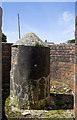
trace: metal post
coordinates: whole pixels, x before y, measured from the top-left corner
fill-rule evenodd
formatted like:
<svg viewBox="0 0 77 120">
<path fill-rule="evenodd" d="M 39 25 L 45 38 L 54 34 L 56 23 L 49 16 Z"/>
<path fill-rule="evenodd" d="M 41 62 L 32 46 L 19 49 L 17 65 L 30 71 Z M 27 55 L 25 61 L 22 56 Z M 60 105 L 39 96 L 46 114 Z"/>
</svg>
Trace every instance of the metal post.
<svg viewBox="0 0 77 120">
<path fill-rule="evenodd" d="M 18 16 L 18 26 L 19 38 L 20 40 L 20 24 L 19 17 L 19 13 Z"/>
</svg>

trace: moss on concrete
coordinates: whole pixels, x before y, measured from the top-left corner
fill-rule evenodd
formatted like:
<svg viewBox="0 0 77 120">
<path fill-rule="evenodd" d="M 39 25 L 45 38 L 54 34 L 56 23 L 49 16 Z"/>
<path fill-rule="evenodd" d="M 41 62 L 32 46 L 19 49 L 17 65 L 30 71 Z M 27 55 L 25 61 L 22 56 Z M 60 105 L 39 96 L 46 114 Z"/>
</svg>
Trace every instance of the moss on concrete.
<svg viewBox="0 0 77 120">
<path fill-rule="evenodd" d="M 70 113 L 70 116 L 67 111 L 68 110 L 51 110 L 46 113 L 44 113 L 42 118 L 73 118 L 73 117 Z M 69 110 L 72 111 L 69 113 L 73 112 L 73 110 Z"/>
<path fill-rule="evenodd" d="M 73 111 L 74 110 L 46 110 L 46 111 L 45 113 L 45 109 L 43 113 L 42 113 L 40 118 L 59 118 L 57 119 L 62 118 L 72 118 L 73 119 L 74 118 Z M 11 109 L 10 102 L 10 96 L 6 99 L 5 106 L 5 113 L 8 119 L 9 118 L 25 118 L 29 117 L 30 116 L 27 116 L 25 117 L 25 116 L 20 113 L 22 112 L 15 112 L 17 111 L 13 112 Z M 37 116 L 37 120 L 39 117 L 40 116 Z M 36 116 L 32 117 L 35 118 L 36 118 Z M 38 114 L 38 109 L 37 112 Z M 31 114 L 30 117 L 31 118 Z M 35 112 L 34 111 L 34 113 L 35 113 Z"/>
<path fill-rule="evenodd" d="M 24 116 L 19 112 L 13 112 L 10 105 L 10 96 L 6 99 L 5 104 L 5 114 L 7 118 L 23 118 Z"/>
</svg>

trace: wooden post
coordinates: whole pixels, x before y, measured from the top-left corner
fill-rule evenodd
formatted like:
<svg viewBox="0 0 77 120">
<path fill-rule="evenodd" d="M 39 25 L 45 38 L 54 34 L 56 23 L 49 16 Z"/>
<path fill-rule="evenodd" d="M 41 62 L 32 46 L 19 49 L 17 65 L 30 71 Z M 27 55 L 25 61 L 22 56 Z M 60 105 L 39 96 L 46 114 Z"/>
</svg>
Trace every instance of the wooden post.
<svg viewBox="0 0 77 120">
<path fill-rule="evenodd" d="M 18 26 L 19 38 L 20 40 L 20 24 L 19 17 L 19 13 L 18 16 Z"/>
<path fill-rule="evenodd" d="M 77 17 L 76 15 L 75 22 L 75 57 L 74 70 L 74 108 L 75 116 L 75 120 L 77 120 Z"/>
</svg>

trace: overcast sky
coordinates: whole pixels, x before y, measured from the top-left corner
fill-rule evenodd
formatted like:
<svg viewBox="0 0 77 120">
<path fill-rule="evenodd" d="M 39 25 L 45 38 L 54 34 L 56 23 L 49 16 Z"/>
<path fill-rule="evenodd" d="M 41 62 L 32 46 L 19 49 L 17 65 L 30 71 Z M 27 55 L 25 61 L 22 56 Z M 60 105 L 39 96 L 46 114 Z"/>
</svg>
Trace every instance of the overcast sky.
<svg viewBox="0 0 77 120">
<path fill-rule="evenodd" d="M 3 15 L 2 32 L 6 34 L 7 36 L 7 41 L 10 42 L 14 43 L 15 42 L 18 40 L 18 30 L 17 15 L 19 12 L 20 20 L 21 37 L 29 32 L 34 32 L 38 37 L 44 41 L 47 40 L 51 42 L 57 43 L 57 44 L 65 42 L 68 40 L 75 38 L 74 34 L 75 30 L 75 2 L 10 2 L 4 2 L 2 3 Z"/>
</svg>

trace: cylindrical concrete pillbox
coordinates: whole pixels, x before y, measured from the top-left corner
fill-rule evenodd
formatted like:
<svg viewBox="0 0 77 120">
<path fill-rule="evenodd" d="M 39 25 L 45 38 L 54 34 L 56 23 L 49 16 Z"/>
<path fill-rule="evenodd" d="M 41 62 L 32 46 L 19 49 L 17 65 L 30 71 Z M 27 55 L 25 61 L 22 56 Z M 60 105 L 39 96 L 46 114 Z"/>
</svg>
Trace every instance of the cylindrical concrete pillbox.
<svg viewBox="0 0 77 120">
<path fill-rule="evenodd" d="M 31 43 L 31 40 L 33 40 L 31 45 L 30 46 L 24 45 L 28 43 L 27 40 L 27 38 L 25 37 L 26 39 L 21 41 L 22 40 L 17 41 L 17 43 L 12 46 L 12 60 L 11 64 L 10 81 L 10 101 L 11 105 L 20 109 L 41 109 L 50 104 L 50 51 L 49 47 L 45 46 L 45 44 L 41 43 L 41 46 L 33 46 L 37 44 L 36 43 L 36 41 L 34 39 L 35 38 L 35 34 L 33 33 L 29 33 L 31 34 L 27 34 L 27 36 L 29 39 L 28 41 Z M 36 38 L 38 41 L 37 37 L 36 35 Z M 33 45 L 34 41 L 35 43 Z"/>
</svg>

